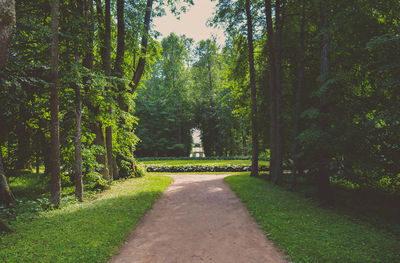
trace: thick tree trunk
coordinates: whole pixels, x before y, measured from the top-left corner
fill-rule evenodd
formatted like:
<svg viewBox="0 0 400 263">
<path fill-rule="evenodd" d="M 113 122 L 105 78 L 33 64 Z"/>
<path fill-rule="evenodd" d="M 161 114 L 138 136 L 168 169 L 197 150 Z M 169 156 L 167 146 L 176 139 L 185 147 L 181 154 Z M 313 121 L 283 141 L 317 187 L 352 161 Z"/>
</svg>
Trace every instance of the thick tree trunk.
<svg viewBox="0 0 400 263">
<path fill-rule="evenodd" d="M 58 72 L 58 56 L 59 48 L 58 27 L 59 21 L 58 17 L 59 9 L 59 0 L 52 0 L 52 8 L 51 12 L 52 26 L 52 37 L 51 60 L 51 65 L 52 69 L 51 74 L 51 79 L 52 83 L 50 91 L 50 99 L 51 121 L 51 130 L 50 128 L 51 143 L 51 203 L 57 207 L 60 205 L 61 193 L 60 161 L 59 142 L 59 109 L 58 86 L 59 79 Z"/>
<path fill-rule="evenodd" d="M 16 22 L 15 9 L 15 0 L 0 0 L 0 12 L 2 15 L 0 18 L 0 72 L 4 69 L 6 64 L 8 52 L 8 48 L 14 28 Z M 5 174 L 3 166 L 3 161 L 1 149 L 0 150 L 0 204 L 6 205 L 15 201 L 15 199 L 9 187 Z M 7 225 L 0 219 L 0 232 L 9 232 L 11 231 Z M 0 137 L 2 134 L 2 127 L 3 123 L 0 123 Z"/>
<path fill-rule="evenodd" d="M 132 80 L 131 84 L 130 82 L 131 92 L 134 93 L 135 92 L 138 86 L 142 76 L 143 75 L 146 63 L 146 59 L 148 40 L 148 36 L 152 11 L 153 0 L 147 0 L 145 16 L 144 21 L 144 30 L 142 38 L 141 47 L 141 55 L 139 59 L 138 64 L 134 73 Z"/>
<path fill-rule="evenodd" d="M 300 27 L 300 58 L 298 70 L 297 83 L 296 89 L 295 110 L 294 127 L 293 148 L 293 152 L 292 178 L 292 182 L 291 186 L 293 190 L 296 189 L 297 183 L 297 177 L 299 168 L 298 159 L 299 149 L 299 145 L 297 137 L 299 134 L 300 125 L 301 105 L 302 94 L 305 64 L 305 26 L 306 18 L 305 13 L 307 1 L 303 0 L 302 5 L 302 13 Z"/>
<path fill-rule="evenodd" d="M 16 22 L 15 4 L 15 0 L 0 0 L 0 57 L 0 71 L 5 67 L 8 54 L 8 48 L 11 41 L 12 36 Z"/>
<path fill-rule="evenodd" d="M 330 40 L 329 35 L 328 4 L 326 0 L 322 0 L 320 8 L 321 24 L 321 67 L 320 82 L 321 86 L 326 85 L 329 78 L 329 44 Z M 322 203 L 331 203 L 333 200 L 332 192 L 330 184 L 330 177 L 329 162 L 330 160 L 328 151 L 323 143 L 321 146 L 320 144 L 321 151 L 319 154 L 318 166 L 319 168 L 318 185 L 319 189 L 319 197 Z M 319 123 L 322 134 L 326 133 L 328 129 L 329 125 L 329 111 L 327 97 L 327 89 L 322 89 L 320 97 L 320 110 Z"/>
<path fill-rule="evenodd" d="M 268 56 L 270 69 L 269 73 L 270 103 L 270 176 L 276 184 L 280 183 L 282 179 L 283 141 L 281 108 L 282 102 L 282 54 L 281 56 L 282 51 L 281 44 L 282 46 L 283 12 L 285 1 L 275 0 L 275 30 L 274 27 L 274 23 L 272 17 L 272 7 L 271 0 L 265 0 L 265 5 L 267 34 Z"/>
<path fill-rule="evenodd" d="M 248 39 L 249 53 L 250 79 L 251 101 L 251 110 L 252 132 L 252 163 L 251 176 L 258 177 L 258 149 L 259 145 L 258 138 L 257 115 L 256 85 L 255 71 L 254 60 L 253 33 L 252 15 L 251 13 L 250 0 L 246 0 L 246 7 L 247 25 Z"/>
<path fill-rule="evenodd" d="M 15 202 L 15 198 L 10 189 L 5 174 L 3 166 L 3 162 L 1 150 L 0 151 L 0 204 L 5 205 Z"/>
</svg>

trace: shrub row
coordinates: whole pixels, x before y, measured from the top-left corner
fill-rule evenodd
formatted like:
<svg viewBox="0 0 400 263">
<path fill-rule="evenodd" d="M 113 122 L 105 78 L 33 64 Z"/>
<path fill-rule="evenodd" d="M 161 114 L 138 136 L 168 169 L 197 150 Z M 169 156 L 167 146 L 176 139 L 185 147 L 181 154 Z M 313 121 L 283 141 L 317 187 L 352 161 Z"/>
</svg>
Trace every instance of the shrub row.
<svg viewBox="0 0 400 263">
<path fill-rule="evenodd" d="M 153 165 L 150 165 L 146 166 L 148 172 L 172 172 L 176 173 L 185 172 L 240 172 L 251 171 L 251 166 L 243 165 L 235 165 L 213 166 L 190 165 L 174 166 L 169 166 Z M 270 167 L 266 166 L 259 166 L 259 171 L 268 171 Z"/>
<path fill-rule="evenodd" d="M 251 156 L 215 156 L 211 157 L 146 157 L 136 158 L 136 160 L 140 162 L 145 161 L 150 161 L 169 160 L 251 160 Z M 269 158 L 259 156 L 259 160 L 262 161 L 269 161 Z"/>
</svg>

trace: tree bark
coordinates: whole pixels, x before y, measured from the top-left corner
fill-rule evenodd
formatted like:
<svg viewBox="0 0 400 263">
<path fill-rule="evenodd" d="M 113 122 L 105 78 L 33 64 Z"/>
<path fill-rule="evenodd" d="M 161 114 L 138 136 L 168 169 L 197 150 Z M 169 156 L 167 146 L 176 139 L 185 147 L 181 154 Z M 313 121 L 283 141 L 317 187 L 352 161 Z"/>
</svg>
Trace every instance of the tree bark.
<svg viewBox="0 0 400 263">
<path fill-rule="evenodd" d="M 81 88 L 77 83 L 80 79 L 78 72 L 76 72 L 75 79 L 73 87 L 75 92 L 75 134 L 74 138 L 75 152 L 74 168 L 75 190 L 75 197 L 79 202 L 83 202 L 83 193 L 82 170 L 82 108 L 82 103 Z M 77 65 L 80 61 L 79 47 L 80 45 L 78 41 L 83 43 L 83 37 L 80 24 L 79 24 L 75 31 L 78 37 L 78 40 L 75 44 L 75 62 Z M 85 5 L 84 0 L 78 0 L 78 10 L 77 15 L 85 19 Z"/>
<path fill-rule="evenodd" d="M 152 11 L 153 0 L 147 0 L 145 16 L 144 21 L 144 30 L 141 43 L 141 55 L 139 59 L 138 64 L 134 73 L 132 80 L 131 84 L 130 82 L 131 92 L 134 93 L 135 92 L 138 86 L 144 72 L 144 70 L 146 63 L 146 58 L 148 41 L 148 37 L 150 25 L 150 23 Z"/>
<path fill-rule="evenodd" d="M 15 0 L 0 0 L 0 12 L 1 16 L 0 17 L 0 71 L 5 67 L 8 54 L 8 48 L 12 38 L 12 36 L 16 22 L 15 4 Z"/>
<path fill-rule="evenodd" d="M 85 45 L 85 56 L 83 60 L 83 66 L 88 69 L 91 73 L 93 72 L 94 56 L 94 11 L 93 0 L 87 0 L 85 7 L 85 30 L 87 38 L 85 43 L 88 43 Z M 93 143 L 102 147 L 106 150 L 104 136 L 102 125 L 100 122 L 91 122 L 90 125 L 90 129 L 96 136 Z M 103 165 L 103 168 L 99 172 L 105 180 L 109 180 L 108 165 L 106 161 L 106 154 L 99 154 L 95 156 L 98 163 Z M 99 109 L 88 103 L 87 105 L 89 109 L 94 115 L 98 114 Z M 89 84 L 90 76 L 84 78 L 83 81 L 86 90 L 89 91 Z M 97 12 L 101 7 L 101 1 L 96 1 Z"/>
<path fill-rule="evenodd" d="M 248 43 L 249 49 L 248 53 L 249 61 L 250 80 L 251 100 L 251 110 L 252 132 L 252 163 L 251 176 L 258 177 L 258 149 L 259 145 L 258 138 L 257 115 L 256 87 L 255 69 L 254 62 L 253 32 L 252 15 L 251 13 L 250 0 L 246 0 L 246 7 L 245 5 L 246 11 L 247 21 Z"/>
<path fill-rule="evenodd" d="M 305 14 L 307 1 L 303 0 L 302 5 L 302 13 L 300 27 L 300 59 L 299 63 L 297 80 L 295 106 L 294 130 L 293 145 L 293 151 L 292 180 L 292 184 L 291 186 L 293 190 L 296 189 L 297 183 L 297 178 L 299 166 L 298 162 L 299 146 L 298 140 L 297 138 L 299 134 L 300 120 L 300 115 L 302 110 L 301 107 L 301 103 L 303 88 L 303 84 L 305 64 L 305 26 L 306 18 Z"/>
<path fill-rule="evenodd" d="M 2 15 L 0 18 L 0 72 L 5 68 L 8 54 L 8 48 L 16 22 L 15 7 L 15 0 L 0 0 L 0 12 Z M 2 154 L 0 147 L 0 204 L 8 204 L 15 201 L 15 199 L 10 189 L 4 172 Z M 0 232 L 11 232 L 10 228 L 0 219 Z M 0 122 L 0 135 L 3 135 L 1 130 L 3 124 Z"/>
<path fill-rule="evenodd" d="M 9 187 L 5 174 L 3 166 L 3 162 L 1 148 L 0 151 L 0 204 L 4 205 L 8 205 L 11 203 L 15 202 L 15 199 L 13 194 Z"/>
<path fill-rule="evenodd" d="M 282 133 L 281 102 L 282 63 L 281 52 L 283 22 L 281 1 L 277 0 L 275 2 L 275 30 L 274 27 L 274 23 L 272 19 L 272 7 L 271 0 L 265 0 L 266 25 L 267 29 L 267 35 L 268 57 L 270 69 L 268 79 L 269 77 L 270 99 L 270 175 L 275 183 L 279 184 L 282 178 L 283 137 Z"/>
<path fill-rule="evenodd" d="M 106 0 L 105 3 L 105 60 L 104 58 L 105 63 L 104 68 L 105 66 L 105 72 L 106 76 L 111 77 L 111 7 L 110 0 Z M 109 179 L 111 180 L 114 178 L 113 153 L 112 139 L 113 133 L 111 126 L 107 126 L 105 130 L 106 130 L 106 141 L 107 159 L 109 170 Z M 110 105 L 108 112 L 112 119 L 112 108 Z M 107 90 L 110 90 L 110 87 L 107 87 Z M 110 78 L 108 81 L 110 82 Z"/>
<path fill-rule="evenodd" d="M 116 76 L 121 77 L 122 77 L 123 73 L 123 69 L 122 68 L 124 56 L 125 46 L 125 32 L 124 11 L 124 5 L 125 1 L 123 0 L 117 0 L 117 50 L 114 69 L 115 73 Z"/>
<path fill-rule="evenodd" d="M 104 166 L 99 172 L 102 176 L 104 180 L 109 181 L 110 179 L 109 168 L 107 158 L 107 149 L 106 142 L 103 125 L 100 121 L 98 122 L 90 124 L 91 130 L 96 136 L 94 143 L 95 144 L 102 147 L 106 152 L 96 155 L 96 161 L 100 164 Z M 106 55 L 105 38 L 106 40 L 105 31 L 105 19 L 102 6 L 101 4 L 101 0 L 95 0 L 97 16 L 98 25 L 100 50 L 100 54 L 102 59 L 102 63 L 103 69 L 107 63 L 106 59 Z M 89 8 L 92 10 L 90 28 L 94 35 L 94 20 L 93 14 L 94 12 L 93 7 L 93 3 L 90 3 Z M 99 107 L 95 107 L 91 105 L 88 105 L 90 109 L 96 117 L 99 113 Z M 93 48 L 91 56 L 90 54 L 91 72 L 93 69 Z M 91 40 L 91 45 L 93 45 L 93 37 Z"/>
<path fill-rule="evenodd" d="M 81 122 L 82 118 L 82 101 L 80 89 L 80 85 L 75 85 L 75 110 L 76 118 L 75 141 L 75 160 L 74 164 L 75 172 L 75 196 L 78 201 L 83 202 L 83 192 L 82 171 L 82 143 L 81 139 L 82 135 L 82 126 Z"/>
<path fill-rule="evenodd" d="M 275 33 L 273 28 L 271 0 L 265 0 L 266 23 L 267 29 L 267 37 L 268 53 L 268 57 L 270 69 L 268 79 L 269 77 L 270 101 L 270 169 L 269 169 L 271 179 L 275 173 L 276 167 L 276 151 L 277 143 L 275 130 L 276 130 L 276 94 L 275 78 L 276 76 L 276 67 L 274 51 L 275 47 L 274 40 L 274 35 Z"/>
<path fill-rule="evenodd" d="M 58 86 L 59 82 L 58 67 L 59 39 L 58 34 L 58 28 L 59 20 L 58 16 L 59 10 L 59 0 L 52 0 L 51 18 L 52 20 L 52 37 L 51 60 L 51 79 L 52 83 L 50 91 L 50 99 L 51 121 L 51 128 L 50 132 L 51 140 L 51 196 L 50 200 L 53 205 L 57 207 L 60 207 L 61 191 L 60 162 L 59 141 L 59 109 Z"/>
<path fill-rule="evenodd" d="M 276 60 L 275 58 L 276 66 L 276 75 L 275 79 L 276 83 L 276 101 L 275 105 L 276 107 L 276 124 L 275 128 L 277 144 L 276 149 L 276 165 L 275 174 L 273 174 L 273 179 L 275 184 L 280 184 L 282 180 L 283 172 L 282 163 L 283 165 L 283 133 L 282 126 L 283 128 L 282 113 L 282 53 L 282 47 L 283 39 L 282 41 L 283 30 L 284 12 L 285 0 L 276 0 L 276 8 L 275 6 L 276 19 L 275 17 L 276 22 L 275 49 L 274 49 Z"/>
<path fill-rule="evenodd" d="M 321 18 L 320 22 L 321 38 L 321 66 L 320 81 L 321 87 L 327 84 L 329 77 L 329 47 L 330 43 L 329 30 L 328 7 L 327 1 L 321 0 L 320 13 Z M 320 145 L 319 159 L 318 162 L 319 174 L 318 179 L 319 197 L 322 203 L 330 203 L 333 201 L 333 197 L 330 182 L 330 175 L 329 164 L 330 160 L 328 150 L 326 145 L 327 141 Z M 320 110 L 319 123 L 322 134 L 328 133 L 329 121 L 329 111 L 327 93 L 327 87 L 321 90 L 320 99 Z"/>
<path fill-rule="evenodd" d="M 24 103 L 21 103 L 18 115 L 19 115 L 19 120 L 16 124 L 16 128 L 15 132 L 17 137 L 18 145 L 16 155 L 17 153 L 17 159 L 15 165 L 15 169 L 18 170 L 26 169 L 28 165 L 29 161 L 31 157 L 31 152 L 29 151 L 30 147 L 30 139 L 29 135 L 26 130 L 26 121 L 28 117 L 28 113 Z"/>
</svg>

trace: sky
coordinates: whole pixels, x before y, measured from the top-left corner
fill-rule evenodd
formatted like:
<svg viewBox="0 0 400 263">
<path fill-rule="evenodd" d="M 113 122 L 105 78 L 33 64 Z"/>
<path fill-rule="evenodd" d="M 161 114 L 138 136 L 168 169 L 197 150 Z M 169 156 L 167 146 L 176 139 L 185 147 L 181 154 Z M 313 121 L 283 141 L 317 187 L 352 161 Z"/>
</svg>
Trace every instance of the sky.
<svg viewBox="0 0 400 263">
<path fill-rule="evenodd" d="M 160 17 L 156 17 L 153 19 L 154 29 L 162 34 L 162 37 L 167 37 L 172 31 L 177 35 L 185 35 L 189 38 L 193 38 L 196 42 L 210 38 L 211 38 L 212 34 L 216 36 L 218 45 L 223 46 L 225 39 L 222 29 L 218 28 L 207 27 L 207 20 L 213 16 L 216 3 L 209 0 L 194 0 L 194 5 L 189 8 L 186 13 L 180 15 L 180 21 L 166 9 L 166 16 Z"/>
</svg>

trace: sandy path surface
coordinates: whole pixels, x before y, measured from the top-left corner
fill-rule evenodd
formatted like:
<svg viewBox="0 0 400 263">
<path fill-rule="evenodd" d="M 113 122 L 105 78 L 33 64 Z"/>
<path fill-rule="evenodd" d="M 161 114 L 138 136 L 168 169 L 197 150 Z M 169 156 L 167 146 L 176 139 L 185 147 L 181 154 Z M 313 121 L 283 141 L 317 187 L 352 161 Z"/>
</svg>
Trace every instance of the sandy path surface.
<svg viewBox="0 0 400 263">
<path fill-rule="evenodd" d="M 184 263 L 209 262 L 227 263 L 240 262 L 246 263 L 257 262 L 263 263 L 272 262 L 277 263 L 286 261 L 283 254 L 279 252 L 265 236 L 251 217 L 248 212 L 223 180 L 226 175 L 211 175 L 175 174 L 170 176 L 175 180 L 168 189 L 154 205 L 152 209 L 148 212 L 120 250 L 120 254 L 114 257 L 111 262 Z"/>
</svg>

